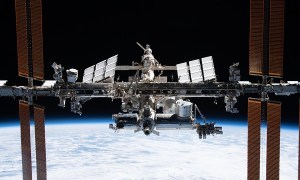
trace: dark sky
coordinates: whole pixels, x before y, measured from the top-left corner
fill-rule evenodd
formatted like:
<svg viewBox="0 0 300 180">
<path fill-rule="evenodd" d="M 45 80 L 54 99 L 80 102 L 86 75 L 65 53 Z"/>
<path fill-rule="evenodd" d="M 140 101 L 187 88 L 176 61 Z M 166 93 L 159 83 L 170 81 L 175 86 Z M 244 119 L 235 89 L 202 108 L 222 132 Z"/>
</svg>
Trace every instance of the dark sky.
<svg viewBox="0 0 300 180">
<path fill-rule="evenodd" d="M 79 70 L 79 77 L 81 81 L 83 70 L 87 67 L 116 54 L 119 54 L 118 64 L 122 65 L 129 64 L 133 61 L 139 61 L 143 51 L 134 43 L 138 41 L 143 45 L 150 44 L 154 54 L 161 64 L 170 65 L 208 56 L 213 55 L 218 81 L 228 81 L 228 66 L 239 61 L 243 80 L 249 80 L 256 83 L 260 78 L 248 76 L 248 45 L 249 23 L 249 1 L 236 0 L 232 1 L 215 0 L 190 2 L 186 1 L 141 1 L 137 2 L 131 1 L 105 1 L 43 0 L 43 8 L 44 53 L 45 63 L 45 79 L 52 79 L 53 72 L 51 65 L 54 61 L 63 65 L 66 69 L 75 68 Z M 17 66 L 14 0 L 0 1 L 0 17 L 1 55 L 2 69 L 0 73 L 0 79 L 9 79 L 9 85 L 27 85 L 25 80 L 17 76 Z M 298 0 L 286 0 L 285 27 L 285 50 L 284 80 L 300 80 L 299 65 L 299 59 L 300 5 Z M 242 118 L 246 119 L 247 103 L 248 95 L 238 98 L 237 108 L 241 111 L 237 116 L 225 112 L 223 99 L 218 99 L 218 105 L 213 105 L 213 99 L 191 99 L 197 103 L 207 118 L 238 119 Z M 86 103 L 83 108 L 83 117 L 93 116 L 97 117 L 106 116 L 119 112 L 120 101 L 116 100 L 112 104 L 110 99 L 95 99 Z M 71 113 L 68 106 L 64 109 L 57 107 L 58 99 L 54 98 L 40 98 L 36 102 L 46 107 L 46 117 L 63 117 L 78 118 L 78 116 Z M 296 122 L 299 94 L 288 97 L 275 97 L 271 96 L 273 100 L 283 101 L 282 112 L 283 118 Z M 4 121 L 9 118 L 16 119 L 18 112 L 18 101 L 11 98 L 1 98 L 0 109 L 0 121 Z M 122 79 L 127 79 L 123 75 Z"/>
</svg>

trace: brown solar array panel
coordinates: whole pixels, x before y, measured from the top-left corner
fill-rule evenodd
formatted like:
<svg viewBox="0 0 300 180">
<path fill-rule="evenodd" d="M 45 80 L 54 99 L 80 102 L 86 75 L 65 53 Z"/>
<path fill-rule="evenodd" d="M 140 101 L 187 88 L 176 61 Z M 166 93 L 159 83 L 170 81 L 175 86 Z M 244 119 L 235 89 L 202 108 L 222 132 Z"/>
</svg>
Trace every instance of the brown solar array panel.
<svg viewBox="0 0 300 180">
<path fill-rule="evenodd" d="M 33 72 L 33 78 L 37 80 L 43 80 L 44 78 L 44 72 L 43 53 L 43 41 L 42 22 L 42 4 L 41 0 L 31 0 L 31 21 L 32 41 L 32 52 Z"/>
<path fill-rule="evenodd" d="M 26 28 L 27 30 L 26 10 L 26 1 L 22 0 L 15 0 L 16 20 L 16 26 L 17 40 L 17 44 L 18 64 L 18 68 L 19 76 L 25 77 L 29 77 L 28 70 L 28 59 L 27 38 L 27 33 Z"/>
<path fill-rule="evenodd" d="M 41 0 L 32 0 L 28 1 L 24 0 L 15 0 L 16 20 L 17 41 L 18 61 L 18 66 L 19 76 L 26 77 L 32 77 L 37 80 L 44 80 L 43 50 L 43 44 L 42 21 L 42 4 Z M 30 1 L 30 9 L 26 7 Z M 31 17 L 29 22 L 27 16 Z M 29 26 L 26 26 L 28 22 Z"/>
<path fill-rule="evenodd" d="M 269 33 L 269 74 L 270 76 L 281 77 L 283 76 L 283 59 L 284 37 L 284 0 L 271 0 L 270 3 L 270 12 Z"/>
<path fill-rule="evenodd" d="M 249 44 L 249 74 L 252 75 L 262 75 L 263 67 L 263 35 L 264 19 L 263 0 L 251 0 L 250 3 L 250 23 Z"/>
<path fill-rule="evenodd" d="M 30 113 L 29 106 L 26 102 L 20 101 L 19 102 L 19 116 L 20 120 L 21 138 L 21 143 L 22 159 L 23 179 L 26 180 L 31 180 L 32 178 L 32 171 L 31 152 L 30 133 Z"/>
<path fill-rule="evenodd" d="M 277 102 L 268 102 L 267 109 L 267 150 L 266 171 L 266 179 L 274 180 L 278 180 L 279 178 L 279 172 L 280 152 L 280 132 L 281 112 L 281 103 Z"/>
<path fill-rule="evenodd" d="M 41 107 L 34 106 L 34 113 L 35 129 L 35 133 L 36 149 L 36 153 L 37 173 L 37 179 L 40 180 L 46 180 L 47 178 L 47 174 L 46 159 L 46 155 L 45 136 L 45 126 L 44 113 L 44 109 L 45 108 Z"/>
<path fill-rule="evenodd" d="M 258 100 L 252 99 L 248 99 L 248 160 L 247 165 L 248 169 L 247 174 L 248 180 L 258 180 L 260 175 L 260 135 L 261 115 L 261 102 Z"/>
</svg>

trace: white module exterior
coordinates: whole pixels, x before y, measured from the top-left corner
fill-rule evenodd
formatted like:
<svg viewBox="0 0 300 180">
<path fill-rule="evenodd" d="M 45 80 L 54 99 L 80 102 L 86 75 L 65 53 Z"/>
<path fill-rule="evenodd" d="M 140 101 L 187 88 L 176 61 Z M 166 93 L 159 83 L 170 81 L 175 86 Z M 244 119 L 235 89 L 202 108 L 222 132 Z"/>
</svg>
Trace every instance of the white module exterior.
<svg viewBox="0 0 300 180">
<path fill-rule="evenodd" d="M 169 98 L 165 98 L 163 103 L 164 103 L 163 109 L 163 113 L 166 114 L 175 114 L 176 112 L 176 104 L 175 97 L 167 97 Z"/>
<path fill-rule="evenodd" d="M 78 70 L 74 69 L 68 69 L 70 70 L 66 70 L 67 74 L 67 81 L 70 83 L 75 83 L 77 81 L 78 77 Z"/>
<path fill-rule="evenodd" d="M 177 108 L 177 115 L 180 117 L 188 117 L 192 116 L 192 109 L 193 103 L 192 103 L 188 101 L 184 101 L 181 99 L 177 101 L 176 100 Z"/>
</svg>

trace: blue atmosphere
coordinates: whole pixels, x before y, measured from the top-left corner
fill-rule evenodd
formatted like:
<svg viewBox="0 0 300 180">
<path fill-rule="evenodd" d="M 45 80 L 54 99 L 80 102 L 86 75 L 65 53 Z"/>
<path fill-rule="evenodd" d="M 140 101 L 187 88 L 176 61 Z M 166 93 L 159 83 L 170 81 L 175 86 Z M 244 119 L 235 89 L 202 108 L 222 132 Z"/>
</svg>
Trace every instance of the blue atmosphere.
<svg viewBox="0 0 300 180">
<path fill-rule="evenodd" d="M 86 118 L 82 117 L 73 118 L 61 117 L 59 118 L 46 118 L 46 126 L 49 125 L 56 125 L 61 124 L 59 125 L 72 124 L 95 124 L 93 123 L 102 124 L 109 124 L 114 123 L 114 122 L 111 117 L 90 117 Z M 221 119 L 218 118 L 214 119 L 210 119 L 206 121 L 209 122 L 216 122 L 217 127 L 218 126 L 247 126 L 247 119 L 239 119 L 238 121 L 235 119 Z M 0 121 L 0 128 L 3 127 L 19 126 L 19 120 L 17 119 L 8 119 L 5 121 Z M 294 123 L 288 123 L 292 121 L 283 120 L 282 119 L 281 128 L 293 130 L 298 130 L 298 124 Z M 197 119 L 197 122 L 203 122 L 199 120 L 201 119 Z M 32 119 L 31 123 L 33 126 L 34 122 Z M 266 124 L 262 124 L 263 127 Z"/>
</svg>

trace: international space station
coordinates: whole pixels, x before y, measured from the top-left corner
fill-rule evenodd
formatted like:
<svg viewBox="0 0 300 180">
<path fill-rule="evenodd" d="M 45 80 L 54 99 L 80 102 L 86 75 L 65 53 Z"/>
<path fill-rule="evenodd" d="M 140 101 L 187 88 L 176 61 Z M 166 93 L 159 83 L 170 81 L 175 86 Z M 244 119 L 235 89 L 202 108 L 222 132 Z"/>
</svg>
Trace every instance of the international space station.
<svg viewBox="0 0 300 180">
<path fill-rule="evenodd" d="M 141 44 L 136 43 L 143 49 L 144 53 L 140 62 L 133 62 L 133 66 L 117 66 L 117 55 L 111 57 L 85 69 L 83 77 L 83 82 L 86 86 L 91 83 L 102 83 L 108 87 L 103 89 L 99 92 L 94 92 L 88 96 L 82 97 L 73 105 L 71 111 L 77 113 L 81 114 L 81 104 L 93 97 L 103 97 L 120 98 L 122 101 L 121 109 L 122 113 L 115 114 L 112 116 L 115 121 L 115 125 L 110 124 L 110 128 L 115 130 L 124 129 L 132 129 L 134 132 L 143 131 L 145 135 L 154 134 L 159 135 L 158 130 L 169 129 L 173 129 L 177 130 L 184 129 L 195 129 L 200 138 L 206 138 L 206 134 L 222 134 L 222 127 L 214 127 L 215 123 L 207 123 L 204 116 L 195 104 L 193 116 L 193 103 L 186 99 L 188 97 L 197 97 L 198 95 L 189 95 L 184 92 L 174 91 L 173 87 L 183 83 L 194 83 L 207 82 L 216 80 L 212 57 L 202 58 L 202 66 L 199 59 L 191 61 L 189 61 L 189 70 L 186 62 L 172 66 L 163 66 L 155 59 L 149 44 L 147 44 L 145 49 Z M 128 82 L 114 82 L 115 70 L 134 70 L 137 72 L 132 76 L 128 76 Z M 167 76 L 163 76 L 163 71 L 168 70 L 177 70 L 178 78 L 178 83 L 172 83 L 167 81 Z M 68 70 L 68 83 L 75 83 L 77 76 L 77 69 Z M 196 112 L 200 114 L 205 124 L 195 122 Z M 55 73 L 56 80 L 63 82 L 62 78 L 57 74 L 61 74 L 60 70 Z M 53 69 L 61 69 L 61 67 L 54 62 Z M 64 106 L 65 97 L 60 104 Z M 213 97 L 214 95 L 208 94 L 207 96 Z M 163 88 L 168 84 L 168 89 Z M 93 86 L 87 89 L 95 89 Z M 107 86 L 108 82 L 112 85 Z M 160 109 L 161 113 L 156 112 Z M 202 68 L 203 66 L 203 76 L 202 73 Z M 199 97 L 203 96 L 200 93 Z"/>
<path fill-rule="evenodd" d="M 19 76 L 28 78 L 28 86 L 5 86 L 6 80 L 0 80 L 0 97 L 10 97 L 19 98 L 19 110 L 21 133 L 23 179 L 32 179 L 31 145 L 30 138 L 30 114 L 33 108 L 35 128 L 37 179 L 42 180 L 47 179 L 45 126 L 44 107 L 33 102 L 40 97 L 55 97 L 59 99 L 58 106 L 65 107 L 66 100 L 70 98 L 71 112 L 81 114 L 82 104 L 94 98 L 104 98 L 121 99 L 121 113 L 111 115 L 115 123 L 108 126 L 115 131 L 122 129 L 130 129 L 135 132 L 142 132 L 146 135 L 154 134 L 159 135 L 160 131 L 166 129 L 172 129 L 176 130 L 187 129 L 195 130 L 200 138 L 206 138 L 206 134 L 223 134 L 222 127 L 215 126 L 214 122 L 208 123 L 196 104 L 188 99 L 192 97 L 207 98 L 223 98 L 226 112 L 239 113 L 235 105 L 239 96 L 244 95 L 250 96 L 260 94 L 260 98 L 248 98 L 248 180 L 257 180 L 260 176 L 260 155 L 261 123 L 267 122 L 267 148 L 266 175 L 267 179 L 279 179 L 280 137 L 281 103 L 272 101 L 267 94 L 274 94 L 280 96 L 288 96 L 300 93 L 300 81 L 274 82 L 283 76 L 284 18 L 284 0 L 250 0 L 249 58 L 249 74 L 261 78 L 261 83 L 254 83 L 247 81 L 241 81 L 239 63 L 235 63 L 228 68 L 228 82 L 218 82 L 212 56 L 204 57 L 174 65 L 163 65 L 155 57 L 149 45 L 143 46 L 137 43 L 144 51 L 140 62 L 134 62 L 130 65 L 119 65 L 117 54 L 113 56 L 86 68 L 83 72 L 83 81 L 78 80 L 78 75 L 81 70 L 73 69 L 64 70 L 63 66 L 54 62 L 52 66 L 54 71 L 53 80 L 44 80 L 42 15 L 42 5 L 41 0 L 15 0 L 18 61 L 18 68 Z M 115 76 L 117 71 L 128 71 L 135 71 L 126 82 L 120 82 Z M 164 71 L 172 71 L 177 72 L 178 82 L 171 81 L 164 75 Z M 43 81 L 43 85 L 39 86 L 34 85 L 34 80 Z M 198 112 L 203 122 L 195 120 Z"/>
</svg>

